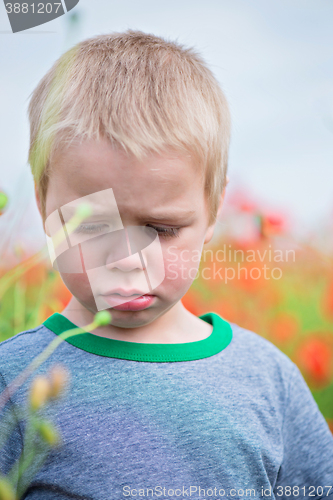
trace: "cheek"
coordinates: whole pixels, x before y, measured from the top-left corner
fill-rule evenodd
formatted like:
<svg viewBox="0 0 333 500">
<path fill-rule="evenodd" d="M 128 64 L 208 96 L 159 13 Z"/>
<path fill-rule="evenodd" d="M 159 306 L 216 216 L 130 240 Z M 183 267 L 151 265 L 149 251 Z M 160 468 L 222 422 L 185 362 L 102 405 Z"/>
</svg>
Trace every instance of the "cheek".
<svg viewBox="0 0 333 500">
<path fill-rule="evenodd" d="M 69 290 L 74 296 L 84 300 L 84 299 L 88 299 L 92 297 L 91 287 L 86 273 L 60 273 L 62 279 L 64 283 Z"/>
<path fill-rule="evenodd" d="M 196 277 L 201 255 L 201 248 L 191 248 L 169 245 L 164 251 L 165 278 L 164 285 L 171 289 L 182 291 L 185 293 L 188 289 Z"/>
</svg>

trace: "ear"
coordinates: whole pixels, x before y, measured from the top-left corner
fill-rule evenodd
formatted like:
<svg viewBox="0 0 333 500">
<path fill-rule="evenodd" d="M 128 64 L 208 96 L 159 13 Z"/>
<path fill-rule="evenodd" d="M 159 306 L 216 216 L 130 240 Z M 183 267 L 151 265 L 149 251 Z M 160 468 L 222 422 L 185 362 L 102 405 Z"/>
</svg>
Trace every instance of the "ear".
<svg viewBox="0 0 333 500">
<path fill-rule="evenodd" d="M 207 243 L 212 239 L 217 220 L 222 210 L 225 195 L 226 187 L 229 182 L 229 178 L 230 177 L 226 176 L 226 184 L 221 195 L 219 204 L 218 208 L 215 222 L 208 227 L 205 238 L 204 243 L 205 244 Z"/>
<path fill-rule="evenodd" d="M 44 232 L 46 232 L 45 225 L 45 221 L 43 221 L 42 211 L 41 208 L 41 204 L 39 195 L 36 182 L 34 182 L 34 186 L 36 202 L 38 210 L 41 216 L 43 223 Z"/>
<path fill-rule="evenodd" d="M 34 181 L 34 188 L 36 201 L 38 210 L 40 214 L 41 215 L 42 215 L 41 210 L 41 205 L 39 196 L 37 186 L 36 181 Z"/>
</svg>

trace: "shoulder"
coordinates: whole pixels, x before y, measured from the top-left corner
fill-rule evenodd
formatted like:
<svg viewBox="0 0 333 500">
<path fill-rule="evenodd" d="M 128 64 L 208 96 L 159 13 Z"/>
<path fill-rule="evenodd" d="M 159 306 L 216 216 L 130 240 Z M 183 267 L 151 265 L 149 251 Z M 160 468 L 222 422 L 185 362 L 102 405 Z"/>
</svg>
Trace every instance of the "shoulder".
<svg viewBox="0 0 333 500">
<path fill-rule="evenodd" d="M 253 331 L 249 330 L 229 321 L 232 331 L 232 339 L 229 345 L 226 349 L 226 356 L 223 356 L 225 362 L 227 358 L 231 372 L 236 375 L 244 377 L 256 384 L 269 385 L 282 388 L 283 392 L 288 392 L 288 388 L 297 368 L 293 361 L 277 347 L 268 340 Z"/>
<path fill-rule="evenodd" d="M 18 353 L 21 352 L 26 352 L 30 348 L 36 349 L 40 342 L 44 343 L 53 338 L 54 338 L 54 334 L 42 324 L 34 328 L 23 331 L 1 342 L 0 343 L 0 355 L 1 357 L 12 352 Z"/>
<path fill-rule="evenodd" d="M 276 363 L 284 365 L 291 370 L 294 364 L 287 355 L 286 355 L 277 347 L 271 342 L 255 332 L 242 327 L 229 321 L 232 331 L 232 341 L 230 345 L 236 350 L 239 355 L 258 361 L 266 365 L 272 366 L 272 363 Z"/>
<path fill-rule="evenodd" d="M 42 352 L 45 348 L 54 338 L 56 335 L 42 324 L 34 328 L 23 331 L 0 343 L 0 370 L 5 378 L 12 378 L 16 372 L 20 371 L 28 365 L 38 354 Z"/>
</svg>

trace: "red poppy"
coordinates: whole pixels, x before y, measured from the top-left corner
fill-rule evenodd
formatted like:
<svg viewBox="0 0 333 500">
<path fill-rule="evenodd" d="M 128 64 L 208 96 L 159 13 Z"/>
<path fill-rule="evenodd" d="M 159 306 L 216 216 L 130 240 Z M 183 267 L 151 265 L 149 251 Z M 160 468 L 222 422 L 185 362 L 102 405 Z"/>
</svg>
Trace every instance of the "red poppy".
<svg viewBox="0 0 333 500">
<path fill-rule="evenodd" d="M 253 213 L 255 212 L 257 207 L 256 206 L 254 203 L 246 201 L 245 201 L 241 203 L 239 209 L 244 212 Z"/>
<path fill-rule="evenodd" d="M 281 343 L 285 343 L 289 341 L 294 338 L 297 334 L 300 327 L 298 319 L 294 316 L 290 314 L 286 313 L 282 313 L 273 320 L 270 329 L 270 335 L 272 336 L 272 340 Z"/>
<path fill-rule="evenodd" d="M 266 237 L 281 233 L 284 230 L 285 226 L 285 222 L 283 217 L 279 215 L 271 214 L 269 215 L 263 215 L 261 218 L 261 231 L 262 235 Z"/>
<path fill-rule="evenodd" d="M 296 354 L 296 361 L 305 375 L 310 379 L 309 381 L 315 385 L 322 387 L 330 383 L 333 373 L 332 374 L 333 364 L 333 351 L 332 346 L 325 336 L 321 336 L 319 333 L 311 335 L 311 337 L 306 338 Z"/>
</svg>

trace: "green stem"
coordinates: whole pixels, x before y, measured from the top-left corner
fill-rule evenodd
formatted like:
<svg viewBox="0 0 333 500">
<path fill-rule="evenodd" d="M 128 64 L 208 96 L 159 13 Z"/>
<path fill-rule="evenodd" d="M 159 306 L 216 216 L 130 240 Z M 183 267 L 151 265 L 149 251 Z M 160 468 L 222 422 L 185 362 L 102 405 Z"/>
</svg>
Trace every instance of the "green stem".
<svg viewBox="0 0 333 500">
<path fill-rule="evenodd" d="M 25 322 L 25 301 L 26 285 L 20 281 L 16 281 L 14 288 L 14 327 L 15 331 L 20 331 L 24 330 Z"/>
<path fill-rule="evenodd" d="M 34 327 L 34 326 L 40 322 L 39 319 L 40 311 L 42 302 L 45 295 L 45 292 L 47 280 L 44 280 L 41 284 L 39 288 L 38 294 L 35 301 L 35 306 L 32 311 L 31 315 L 25 326 L 25 329 L 29 329 Z"/>
<path fill-rule="evenodd" d="M 27 420 L 27 424 L 25 432 L 24 439 L 23 449 L 19 458 L 15 463 L 8 474 L 8 479 L 14 484 L 18 484 L 19 479 L 32 462 L 35 455 L 35 451 L 33 447 L 34 436 L 36 435 L 36 427 L 35 420 L 31 415 Z"/>
</svg>

